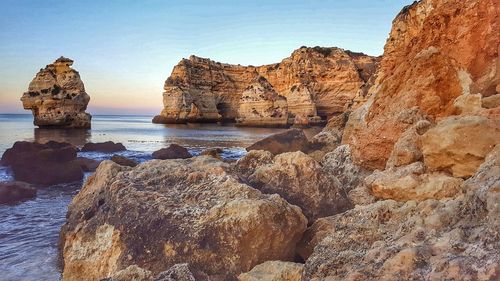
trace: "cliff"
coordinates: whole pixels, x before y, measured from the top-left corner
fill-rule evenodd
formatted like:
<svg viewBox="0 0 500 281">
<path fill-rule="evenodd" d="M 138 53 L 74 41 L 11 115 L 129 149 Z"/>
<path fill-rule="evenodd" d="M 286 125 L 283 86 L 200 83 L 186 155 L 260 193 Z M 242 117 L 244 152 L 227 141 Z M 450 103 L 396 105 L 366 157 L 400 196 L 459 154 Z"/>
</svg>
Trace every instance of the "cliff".
<svg viewBox="0 0 500 281">
<path fill-rule="evenodd" d="M 211 60 L 192 56 L 188 59 L 183 59 L 173 70 L 171 75 L 165 82 L 163 97 L 164 108 L 160 115 L 156 116 L 153 121 L 159 123 L 206 122 L 244 120 L 252 117 L 244 114 L 251 111 L 239 108 L 248 108 L 242 98 L 243 93 L 256 77 L 261 76 L 265 78 L 277 94 L 286 98 L 289 110 L 290 124 L 294 123 L 295 117 L 301 125 L 316 124 L 336 114 L 342 113 L 351 106 L 355 97 L 363 96 L 366 91 L 366 85 L 377 68 L 379 59 L 359 53 L 350 52 L 339 48 L 301 47 L 279 63 L 255 67 L 219 63 Z M 254 120 L 253 125 L 259 125 L 258 120 Z"/>
<path fill-rule="evenodd" d="M 21 99 L 24 109 L 31 110 L 34 117 L 34 125 L 41 127 L 76 128 L 90 128 L 91 124 L 91 115 L 85 112 L 90 99 L 89 95 L 85 91 L 84 85 L 78 72 L 70 67 L 74 62 L 70 59 L 61 57 L 53 63 L 48 65 L 39 71 L 29 85 L 28 91 L 24 93 Z"/>
<path fill-rule="evenodd" d="M 451 1 L 427 0 L 414 3 L 407 7 L 395 18 L 384 52 L 375 83 L 368 93 L 370 97 L 366 103 L 352 114 L 343 139 L 343 143 L 349 144 L 353 150 L 353 155 L 357 162 L 370 169 L 383 168 L 395 143 L 404 131 L 416 121 L 424 117 L 432 121 L 456 113 L 454 102 L 458 97 L 479 94 L 482 99 L 498 94 L 500 77 L 498 56 L 499 36 L 499 5 L 495 0 L 477 1 L 472 0 L 462 1 Z"/>
</svg>

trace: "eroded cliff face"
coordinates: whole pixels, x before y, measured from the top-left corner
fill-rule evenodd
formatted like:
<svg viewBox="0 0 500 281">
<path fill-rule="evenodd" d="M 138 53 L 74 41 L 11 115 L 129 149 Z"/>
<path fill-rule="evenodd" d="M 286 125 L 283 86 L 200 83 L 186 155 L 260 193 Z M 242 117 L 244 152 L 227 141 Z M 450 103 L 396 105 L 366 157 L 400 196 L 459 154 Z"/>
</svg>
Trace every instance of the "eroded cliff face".
<svg viewBox="0 0 500 281">
<path fill-rule="evenodd" d="M 413 4 L 403 9 L 393 22 L 392 30 L 387 41 L 375 84 L 369 91 L 368 101 L 351 115 L 342 142 L 351 145 L 355 161 L 370 169 L 383 168 L 395 143 L 404 131 L 418 120 L 425 118 L 433 121 L 456 113 L 455 100 L 460 96 L 480 94 L 480 99 L 498 95 L 499 73 L 498 67 L 499 25 L 498 21 L 500 5 L 494 0 L 477 1 L 477 0 L 455 1 L 424 0 Z"/>
<path fill-rule="evenodd" d="M 238 119 L 245 120 L 252 117 L 253 110 L 249 110 L 245 100 L 242 95 L 257 77 L 261 76 L 265 78 L 277 94 L 285 97 L 288 108 L 289 124 L 294 124 L 294 119 L 301 125 L 312 125 L 321 123 L 321 118 L 326 119 L 333 115 L 341 113 L 350 107 L 356 97 L 365 96 L 368 82 L 378 67 L 379 58 L 369 56 L 344 50 L 339 48 L 311 48 L 303 47 L 293 52 L 291 56 L 279 63 L 255 67 L 225 64 L 193 56 L 188 59 L 183 59 L 173 70 L 171 75 L 165 82 L 163 98 L 164 108 L 161 114 L 155 117 L 154 122 L 163 123 L 227 121 Z M 268 119 L 262 119 L 262 123 L 268 123 Z M 260 125 L 257 121 L 253 125 Z M 281 124 L 281 119 L 276 122 Z"/>
<path fill-rule="evenodd" d="M 34 117 L 34 125 L 41 127 L 76 128 L 90 128 L 91 124 L 91 115 L 85 112 L 90 99 L 89 95 L 85 91 L 84 85 L 78 72 L 70 67 L 74 62 L 70 59 L 61 57 L 53 63 L 40 70 L 29 85 L 28 91 L 24 93 L 21 99 L 24 109 L 31 110 Z"/>
</svg>

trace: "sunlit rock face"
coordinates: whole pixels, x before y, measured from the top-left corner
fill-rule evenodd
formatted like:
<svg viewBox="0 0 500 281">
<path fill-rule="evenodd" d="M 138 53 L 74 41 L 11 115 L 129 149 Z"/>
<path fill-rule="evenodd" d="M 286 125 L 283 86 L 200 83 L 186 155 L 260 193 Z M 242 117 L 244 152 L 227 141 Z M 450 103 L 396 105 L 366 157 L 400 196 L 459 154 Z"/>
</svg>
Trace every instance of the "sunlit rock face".
<svg viewBox="0 0 500 281">
<path fill-rule="evenodd" d="M 220 63 L 208 59 L 192 56 L 188 59 L 181 60 L 165 83 L 163 97 L 164 108 L 160 114 L 154 118 L 153 122 L 160 123 L 207 122 L 226 121 L 233 121 L 239 117 L 245 117 L 240 115 L 241 101 L 243 94 L 248 88 L 260 76 L 266 79 L 273 91 L 287 99 L 289 125 L 296 123 L 300 125 L 313 125 L 320 124 L 322 120 L 343 112 L 352 106 L 354 98 L 365 97 L 368 83 L 378 67 L 379 58 L 373 57 L 360 53 L 356 53 L 337 48 L 301 47 L 279 63 L 255 67 Z"/>
<path fill-rule="evenodd" d="M 343 138 L 343 143 L 350 145 L 356 162 L 374 170 L 384 168 L 395 143 L 406 129 L 426 116 L 432 121 L 436 121 L 440 118 L 456 114 L 455 100 L 460 96 L 480 94 L 485 99 L 498 94 L 500 76 L 498 69 L 499 24 L 498 17 L 498 3 L 493 0 L 474 0 L 458 1 L 427 0 L 417 2 L 403 9 L 393 22 L 392 30 L 387 41 L 375 84 L 370 88 L 367 102 L 352 113 Z M 490 118 L 495 115 L 492 108 L 489 113 Z M 484 107 L 492 107 L 487 102 Z"/>
<path fill-rule="evenodd" d="M 63 57 L 61 57 L 53 63 L 48 65 L 39 71 L 29 85 L 28 91 L 24 93 L 21 99 L 24 109 L 32 111 L 34 118 L 34 125 L 41 127 L 74 128 L 91 128 L 91 115 L 85 112 L 90 99 L 89 95 L 85 91 L 84 85 L 78 72 L 71 67 L 73 60 Z"/>
</svg>

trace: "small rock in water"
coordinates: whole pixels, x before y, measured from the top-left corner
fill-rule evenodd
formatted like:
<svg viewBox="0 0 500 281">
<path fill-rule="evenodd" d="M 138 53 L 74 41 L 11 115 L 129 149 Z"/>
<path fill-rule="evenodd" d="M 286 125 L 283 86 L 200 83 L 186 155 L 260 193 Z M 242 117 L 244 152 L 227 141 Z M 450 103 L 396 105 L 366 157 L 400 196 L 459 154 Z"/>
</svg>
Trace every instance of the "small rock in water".
<svg viewBox="0 0 500 281">
<path fill-rule="evenodd" d="M 187 149 L 179 145 L 175 144 L 171 144 L 168 148 L 163 148 L 154 152 L 153 151 L 152 157 L 155 159 L 159 159 L 163 160 L 168 159 L 184 159 L 191 158 L 192 156 Z"/>
<path fill-rule="evenodd" d="M 218 159 L 222 159 L 221 154 L 222 152 L 223 154 L 223 149 L 221 148 L 209 148 L 211 149 L 207 149 L 203 151 L 202 151 L 200 155 L 213 157 L 214 158 Z"/>
<path fill-rule="evenodd" d="M 93 172 L 96 170 L 100 163 L 100 161 L 84 157 L 77 157 L 76 161 L 80 166 L 84 172 Z"/>
<path fill-rule="evenodd" d="M 108 142 L 98 143 L 93 143 L 91 142 L 84 145 L 81 150 L 83 152 L 95 151 L 100 152 L 104 152 L 108 153 L 122 151 L 126 150 L 126 147 L 121 143 L 115 143 L 111 141 L 106 141 Z"/>
<path fill-rule="evenodd" d="M 28 183 L 13 181 L 15 182 L 0 182 L 0 204 L 11 204 L 16 202 L 33 198 L 36 196 L 37 190 L 29 185 Z"/>
<path fill-rule="evenodd" d="M 135 160 L 119 155 L 114 155 L 111 157 L 111 161 L 123 166 L 134 167 L 138 165 L 138 164 Z"/>
</svg>

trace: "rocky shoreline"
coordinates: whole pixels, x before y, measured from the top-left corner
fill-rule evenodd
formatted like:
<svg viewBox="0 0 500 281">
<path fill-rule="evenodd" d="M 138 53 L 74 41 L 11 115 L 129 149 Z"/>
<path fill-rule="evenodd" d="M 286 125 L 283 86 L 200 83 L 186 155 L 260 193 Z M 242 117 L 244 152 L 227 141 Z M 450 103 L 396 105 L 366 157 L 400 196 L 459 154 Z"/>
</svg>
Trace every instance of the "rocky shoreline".
<svg viewBox="0 0 500 281">
<path fill-rule="evenodd" d="M 289 109 L 332 117 L 322 132 L 308 141 L 295 129 L 255 143 L 244 157 L 232 164 L 209 156 L 151 161 L 129 168 L 107 161 L 102 163 L 70 205 L 67 222 L 61 232 L 61 255 L 64 262 L 63 281 L 86 277 L 94 280 L 250 280 L 495 280 L 500 270 L 499 201 L 500 181 L 499 143 L 500 137 L 499 91 L 498 60 L 498 14 L 493 1 L 456 1 L 422 0 L 404 9 L 396 18 L 377 73 L 353 87 L 366 92 L 351 92 L 348 99 L 315 95 L 327 99 L 315 108 L 307 97 L 296 103 L 282 93 L 295 83 L 282 81 L 273 71 L 295 71 L 283 67 L 295 58 L 350 55 L 342 50 L 301 48 L 279 65 L 258 68 L 226 65 L 195 57 L 181 61 L 165 84 L 163 121 L 167 122 L 214 121 L 238 116 L 240 122 L 284 125 Z M 311 88 L 304 84 L 292 87 L 303 94 Z M 257 117 L 244 115 L 252 110 Z"/>
<path fill-rule="evenodd" d="M 494 0 L 421 0 L 403 9 L 395 19 L 381 59 L 336 48 L 301 48 L 278 64 L 255 67 L 223 64 L 193 56 L 180 62 L 165 83 L 164 110 L 153 122 L 166 123 L 235 121 L 244 126 L 309 126 L 329 120 L 320 133 L 309 139 L 297 128 L 267 137 L 248 147 L 246 155 L 236 161 L 228 161 L 219 156 L 223 150 L 213 149 L 194 156 L 184 147 L 173 144 L 152 154 L 153 160 L 140 163 L 119 156 L 97 163 L 77 158 L 75 147 L 62 143 L 17 143 L 2 156 L 2 163 L 12 166 L 16 179 L 42 184 L 81 178 L 84 169 L 95 170 L 69 205 L 66 222 L 60 232 L 59 251 L 62 264 L 62 280 L 158 281 L 173 280 L 271 280 L 275 281 L 362 280 L 497 280 L 500 275 L 500 133 L 499 7 Z M 126 149 L 122 144 L 108 143 L 85 144 L 82 150 L 114 152 Z"/>
</svg>

